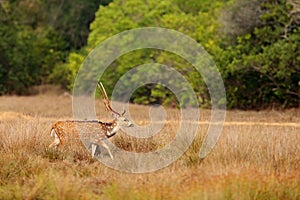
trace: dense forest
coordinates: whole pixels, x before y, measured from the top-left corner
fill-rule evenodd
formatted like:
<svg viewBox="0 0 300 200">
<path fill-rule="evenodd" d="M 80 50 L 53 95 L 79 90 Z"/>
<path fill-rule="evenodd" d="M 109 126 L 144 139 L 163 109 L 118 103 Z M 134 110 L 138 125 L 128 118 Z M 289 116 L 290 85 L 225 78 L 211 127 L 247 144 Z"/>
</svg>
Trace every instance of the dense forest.
<svg viewBox="0 0 300 200">
<path fill-rule="evenodd" d="M 218 68 L 224 81 L 226 91 L 228 108 L 249 109 L 299 107 L 300 99 L 300 2 L 296 0 L 159 0 L 91 0 L 87 1 L 79 0 L 1 0 L 0 5 L 0 94 L 27 94 L 32 86 L 46 84 L 58 84 L 67 89 L 71 90 L 76 75 L 84 59 L 92 49 L 109 37 L 126 30 L 142 27 L 161 27 L 177 30 L 189 36 L 202 45 L 211 56 Z M 135 51 L 120 57 L 109 67 L 102 79 L 110 94 L 119 77 L 135 66 L 147 63 L 162 63 L 173 67 L 182 74 L 189 81 L 200 98 L 202 107 L 210 107 L 210 98 L 206 86 L 201 77 L 189 63 L 175 55 L 163 51 L 147 49 L 148 50 Z M 131 99 L 133 103 L 176 105 L 177 101 L 171 91 L 159 84 L 143 86 L 135 92 Z"/>
</svg>

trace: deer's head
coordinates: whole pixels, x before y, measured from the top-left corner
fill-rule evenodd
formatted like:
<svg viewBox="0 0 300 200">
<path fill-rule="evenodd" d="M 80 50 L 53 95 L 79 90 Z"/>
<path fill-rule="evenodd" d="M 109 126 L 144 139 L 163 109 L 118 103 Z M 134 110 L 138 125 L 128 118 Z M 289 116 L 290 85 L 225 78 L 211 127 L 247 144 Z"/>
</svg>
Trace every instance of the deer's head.
<svg viewBox="0 0 300 200">
<path fill-rule="evenodd" d="M 111 105 L 104 87 L 100 81 L 98 84 L 98 87 L 103 98 L 104 106 L 105 104 L 106 110 L 113 112 L 112 113 L 112 115 L 115 121 L 119 127 L 132 127 L 134 126 L 133 123 L 124 116 L 125 112 L 125 108 L 122 114 L 121 114 L 116 111 L 112 109 Z"/>
<path fill-rule="evenodd" d="M 119 126 L 124 127 L 133 127 L 134 125 L 133 123 L 124 116 L 125 112 L 125 109 L 122 114 L 121 114 L 114 112 L 112 113 L 114 114 L 112 114 L 115 120 Z"/>
</svg>

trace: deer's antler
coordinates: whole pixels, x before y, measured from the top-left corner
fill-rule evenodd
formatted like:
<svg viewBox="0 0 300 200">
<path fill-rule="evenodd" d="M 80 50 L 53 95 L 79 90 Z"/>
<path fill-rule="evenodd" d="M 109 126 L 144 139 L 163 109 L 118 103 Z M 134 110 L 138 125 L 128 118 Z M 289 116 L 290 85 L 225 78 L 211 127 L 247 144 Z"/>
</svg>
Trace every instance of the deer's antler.
<svg viewBox="0 0 300 200">
<path fill-rule="evenodd" d="M 120 113 L 117 112 L 111 108 L 111 103 L 108 97 L 105 89 L 102 83 L 100 82 L 98 82 L 97 85 L 100 91 L 101 95 L 103 99 L 103 101 L 107 111 L 110 111 L 120 116 Z"/>
</svg>

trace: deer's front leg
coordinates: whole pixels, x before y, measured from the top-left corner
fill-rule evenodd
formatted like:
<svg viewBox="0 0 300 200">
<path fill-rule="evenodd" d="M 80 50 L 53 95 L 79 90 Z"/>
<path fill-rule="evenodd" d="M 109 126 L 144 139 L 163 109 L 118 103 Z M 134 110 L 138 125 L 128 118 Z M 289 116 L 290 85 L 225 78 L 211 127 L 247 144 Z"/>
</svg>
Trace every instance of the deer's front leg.
<svg viewBox="0 0 300 200">
<path fill-rule="evenodd" d="M 106 150 L 107 149 L 108 152 L 112 160 L 114 159 L 114 158 L 110 150 L 108 145 L 106 144 L 105 140 L 101 140 L 99 143 L 99 145 L 103 146 Z"/>
<path fill-rule="evenodd" d="M 91 144 L 92 154 L 93 159 L 94 158 L 96 153 L 97 147 L 98 145 L 93 143 Z"/>
<path fill-rule="evenodd" d="M 105 148 L 108 152 L 110 156 L 110 157 L 113 161 L 114 158 L 110 150 L 108 145 L 106 144 L 105 140 L 102 140 L 98 142 L 98 144 Z M 95 143 L 91 143 L 92 157 L 95 157 L 96 152 L 98 145 Z"/>
</svg>

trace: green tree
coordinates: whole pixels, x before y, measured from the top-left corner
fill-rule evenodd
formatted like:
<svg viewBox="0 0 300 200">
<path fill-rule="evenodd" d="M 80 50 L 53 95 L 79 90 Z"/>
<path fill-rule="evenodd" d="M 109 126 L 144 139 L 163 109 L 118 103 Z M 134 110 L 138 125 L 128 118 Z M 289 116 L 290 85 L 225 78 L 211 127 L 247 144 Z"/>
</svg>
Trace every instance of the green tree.
<svg viewBox="0 0 300 200">
<path fill-rule="evenodd" d="M 86 45 L 87 40 L 89 32 L 89 24 L 93 21 L 95 17 L 95 13 L 98 9 L 100 4 L 101 5 L 105 6 L 113 0 L 90 0 L 86 1 L 80 0 L 42 0 L 42 10 L 44 10 L 42 21 L 53 28 L 66 42 L 70 50 L 77 50 Z"/>
<path fill-rule="evenodd" d="M 63 64 L 71 50 L 76 50 L 86 44 L 87 38 L 89 31 L 89 23 L 94 19 L 94 15 L 100 4 L 107 5 L 111 0 L 93 0 L 89 1 L 73 0 L 6 0 L 0 2 L 0 78 L 0 94 L 12 94 L 10 93 L 22 94 L 27 93 L 27 89 L 33 85 L 43 84 L 51 82 L 66 85 L 68 76 L 70 72 L 66 70 Z"/>
<path fill-rule="evenodd" d="M 32 6 L 26 1 L 7 1 L 1 3 L 0 34 L 0 53 L 1 57 L 0 64 L 0 94 L 12 93 L 21 94 L 27 93 L 27 89 L 31 86 L 37 84 L 45 83 L 45 80 L 50 73 L 54 65 L 65 57 L 64 50 L 65 44 L 51 27 L 43 27 L 43 29 L 38 28 L 35 17 L 35 9 L 33 9 L 32 17 L 27 15 L 27 10 Z M 34 8 L 39 7 L 40 6 L 34 4 Z"/>
<path fill-rule="evenodd" d="M 300 72 L 300 34 L 299 21 L 295 20 L 291 13 L 293 9 L 286 1 L 265 1 L 258 5 L 261 12 L 259 23 L 256 23 L 255 27 L 238 36 L 235 40 L 233 44 L 228 46 L 223 53 L 225 54 L 219 64 L 223 66 L 223 74 L 226 81 L 229 106 L 233 107 L 246 109 L 261 108 L 273 106 L 282 108 L 289 107 L 299 106 L 300 92 L 299 88 Z"/>
<path fill-rule="evenodd" d="M 216 48 L 218 39 L 217 33 L 218 23 L 217 10 L 221 8 L 222 3 L 215 1 L 214 7 L 207 3 L 202 5 L 199 0 L 192 3 L 197 3 L 199 9 L 189 9 L 184 1 L 172 0 L 161 1 L 157 0 L 153 1 L 139 0 L 117 0 L 104 7 L 102 5 L 96 14 L 96 18 L 91 25 L 91 32 L 89 35 L 87 46 L 79 54 L 72 54 L 68 61 L 67 70 L 75 74 L 79 68 L 80 62 L 94 47 L 108 38 L 116 34 L 133 28 L 155 26 L 174 29 L 186 34 L 193 38 L 200 43 L 210 51 Z M 172 66 L 186 77 L 194 87 L 197 94 L 202 96 L 208 106 L 210 102 L 209 95 L 205 85 L 199 74 L 191 65 L 181 58 L 172 54 L 158 50 L 152 50 L 146 49 L 144 50 L 134 51 L 120 57 L 109 67 L 102 78 L 102 82 L 106 83 L 106 87 L 110 93 L 118 79 L 126 72 L 132 68 L 141 64 L 150 63 L 160 63 Z M 150 84 L 136 91 L 132 98 L 132 102 L 147 104 L 158 103 L 174 105 L 176 99 L 173 94 L 164 87 Z M 86 79 L 89 80 L 90 74 L 96 73 L 94 69 L 93 72 L 87 72 Z M 71 87 L 74 79 L 71 79 Z M 204 7 L 209 6 L 209 8 Z"/>
</svg>

